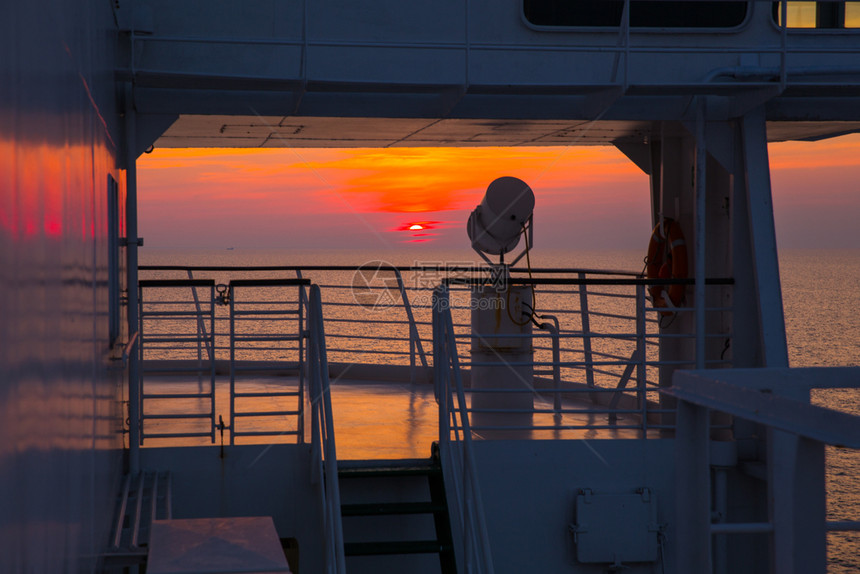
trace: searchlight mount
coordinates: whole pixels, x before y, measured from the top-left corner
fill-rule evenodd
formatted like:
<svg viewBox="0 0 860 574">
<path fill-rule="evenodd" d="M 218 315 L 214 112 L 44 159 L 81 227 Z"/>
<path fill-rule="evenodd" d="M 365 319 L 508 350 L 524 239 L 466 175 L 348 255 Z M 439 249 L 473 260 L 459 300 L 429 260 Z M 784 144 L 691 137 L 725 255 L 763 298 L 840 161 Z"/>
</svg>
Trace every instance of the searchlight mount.
<svg viewBox="0 0 860 574">
<path fill-rule="evenodd" d="M 506 268 L 504 256 L 516 248 L 523 233 L 527 234 L 525 248 L 507 266 L 515 265 L 527 252 L 533 244 L 533 211 L 535 204 L 534 192 L 524 181 L 514 177 L 505 176 L 496 179 L 490 183 L 481 202 L 471 213 L 468 220 L 467 231 L 473 249 L 494 269 Z M 499 263 L 493 262 L 487 255 L 499 255 Z"/>
</svg>

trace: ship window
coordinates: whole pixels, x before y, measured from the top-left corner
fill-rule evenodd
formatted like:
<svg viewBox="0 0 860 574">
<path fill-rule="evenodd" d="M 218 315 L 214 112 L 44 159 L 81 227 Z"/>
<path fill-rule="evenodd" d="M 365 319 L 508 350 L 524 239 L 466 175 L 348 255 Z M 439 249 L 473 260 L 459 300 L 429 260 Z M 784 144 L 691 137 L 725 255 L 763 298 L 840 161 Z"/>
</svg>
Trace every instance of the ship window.
<svg viewBox="0 0 860 574">
<path fill-rule="evenodd" d="M 739 26 L 744 21 L 747 11 L 747 2 L 737 1 L 675 1 L 644 0 L 630 2 L 630 27 L 667 28 L 723 28 Z M 620 25 L 624 4 L 623 0 L 523 0 L 523 9 L 526 20 L 533 25 L 551 27 L 616 27 Z"/>
<path fill-rule="evenodd" d="M 860 28 L 860 2 L 845 2 L 845 28 Z"/>
<path fill-rule="evenodd" d="M 120 221 L 120 211 L 119 190 L 117 182 L 112 176 L 108 175 L 107 196 L 108 218 L 108 291 L 109 343 L 112 348 L 120 337 Z"/>
<path fill-rule="evenodd" d="M 854 28 L 860 27 L 860 1 L 841 2 L 825 1 L 820 2 L 810 1 L 788 1 L 786 11 L 786 24 L 787 28 L 804 29 L 831 29 Z M 776 2 L 773 9 L 774 21 L 781 26 L 782 10 L 782 2 Z"/>
<path fill-rule="evenodd" d="M 816 2 L 804 1 L 786 2 L 786 26 L 790 28 L 815 28 L 815 24 Z M 777 4 L 777 15 L 776 13 L 777 22 L 781 23 L 783 3 Z"/>
</svg>

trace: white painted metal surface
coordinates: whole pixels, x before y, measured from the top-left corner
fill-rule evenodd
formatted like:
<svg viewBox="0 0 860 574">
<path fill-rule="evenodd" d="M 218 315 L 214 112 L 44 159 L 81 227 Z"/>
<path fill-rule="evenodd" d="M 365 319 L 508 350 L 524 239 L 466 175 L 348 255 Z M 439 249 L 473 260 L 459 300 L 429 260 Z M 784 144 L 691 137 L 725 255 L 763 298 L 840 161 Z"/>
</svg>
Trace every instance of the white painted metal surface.
<svg viewBox="0 0 860 574">
<path fill-rule="evenodd" d="M 830 389 L 840 384 L 852 389 L 860 386 L 860 369 L 770 369 L 730 371 L 697 371 L 677 372 L 673 388 L 662 391 L 679 399 L 679 419 L 676 434 L 676 522 L 686 526 L 674 551 L 681 568 L 704 567 L 710 571 L 714 535 L 723 533 L 768 534 L 770 545 L 770 569 L 778 574 L 826 572 L 826 532 L 831 529 L 853 529 L 857 523 L 830 526 L 826 523 L 824 469 L 824 444 L 860 449 L 860 418 L 809 404 L 809 389 L 819 386 Z M 708 519 L 712 488 L 709 452 L 709 409 L 729 413 L 740 419 L 764 425 L 767 429 L 767 479 L 766 486 L 768 522 L 745 522 L 711 525 Z"/>
<path fill-rule="evenodd" d="M 577 561 L 584 563 L 595 563 L 610 564 L 621 569 L 624 563 L 637 562 L 658 562 L 661 541 L 661 527 L 657 519 L 657 497 L 649 488 L 642 488 L 640 493 L 595 493 L 591 488 L 583 488 L 576 498 L 576 522 L 571 526 L 577 549 Z M 613 522 L 606 519 L 610 517 L 624 517 L 623 522 Z"/>
<path fill-rule="evenodd" d="M 271 517 L 236 517 L 232 518 L 203 518 L 154 521 L 151 527 L 149 555 L 146 570 L 150 574 L 247 574 L 253 572 L 269 574 L 290 573 L 290 568 L 287 562 Z"/>
<path fill-rule="evenodd" d="M 108 295 L 108 209 L 109 175 L 122 184 L 123 180 L 115 159 L 122 141 L 113 73 L 117 48 L 111 3 L 86 1 L 3 2 L 0 11 L 0 246 L 0 517 L 0 572 L 74 572 L 94 570 L 107 542 L 122 463 L 123 344 L 128 340 L 124 325 L 115 346 L 111 347 Z M 120 184 L 118 208 L 125 204 L 125 188 Z"/>
<path fill-rule="evenodd" d="M 727 29 L 639 28 L 626 26 L 565 29 L 527 25 L 521 0 L 424 1 L 405 3 L 388 0 L 357 6 L 344 0 L 306 1 L 284 5 L 261 0 L 246 3 L 241 11 L 225 7 L 219 11 L 200 1 L 177 5 L 166 0 L 150 0 L 154 26 L 136 35 L 122 73 L 135 79 L 138 111 L 162 122 L 168 116 L 180 119 L 158 142 L 159 146 L 308 147 L 362 147 L 467 145 L 561 145 L 589 143 L 641 142 L 658 134 L 650 122 L 687 117 L 691 95 L 712 97 L 709 120 L 737 117 L 768 101 L 768 119 L 785 122 L 770 132 L 770 139 L 813 137 L 856 129 L 860 116 L 852 104 L 860 77 L 855 29 L 835 33 L 789 30 L 776 25 L 770 1 L 748 2 L 748 15 L 740 26 Z M 822 109 L 817 98 L 831 96 L 836 85 L 841 95 Z"/>
<path fill-rule="evenodd" d="M 507 285 L 498 288 L 491 285 L 473 288 L 472 294 L 470 363 L 471 367 L 471 420 L 476 427 L 483 427 L 479 434 L 488 436 L 497 434 L 492 427 L 519 426 L 531 426 L 534 406 L 534 356 L 531 319 L 532 287 Z"/>
<path fill-rule="evenodd" d="M 314 453 L 313 470 L 317 486 L 320 492 L 321 510 L 323 520 L 325 548 L 323 559 L 327 574 L 345 574 L 345 561 L 337 458 L 325 336 L 319 286 L 313 285 L 310 290 L 308 310 L 308 362 L 309 396 L 312 407 L 312 448 Z"/>
</svg>

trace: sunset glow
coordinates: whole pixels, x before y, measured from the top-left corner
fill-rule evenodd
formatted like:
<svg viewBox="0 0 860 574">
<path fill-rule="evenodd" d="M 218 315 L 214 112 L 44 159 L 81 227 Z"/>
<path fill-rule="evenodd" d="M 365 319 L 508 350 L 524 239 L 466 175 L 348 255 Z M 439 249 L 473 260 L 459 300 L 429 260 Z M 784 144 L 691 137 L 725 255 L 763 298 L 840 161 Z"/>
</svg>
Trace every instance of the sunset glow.
<svg viewBox="0 0 860 574">
<path fill-rule="evenodd" d="M 639 248 L 650 232 L 649 178 L 612 147 L 527 147 L 517 148 L 259 149 L 159 149 L 138 159 L 140 227 L 150 246 L 278 248 L 392 247 L 404 243 L 423 243 L 453 248 L 468 248 L 464 223 L 494 178 L 504 175 L 522 178 L 536 191 L 535 240 L 536 248 Z M 855 220 L 860 219 L 860 195 L 855 182 L 860 181 L 860 135 L 813 143 L 797 142 L 771 144 L 770 151 L 775 212 L 780 242 L 788 246 L 860 246 Z"/>
</svg>

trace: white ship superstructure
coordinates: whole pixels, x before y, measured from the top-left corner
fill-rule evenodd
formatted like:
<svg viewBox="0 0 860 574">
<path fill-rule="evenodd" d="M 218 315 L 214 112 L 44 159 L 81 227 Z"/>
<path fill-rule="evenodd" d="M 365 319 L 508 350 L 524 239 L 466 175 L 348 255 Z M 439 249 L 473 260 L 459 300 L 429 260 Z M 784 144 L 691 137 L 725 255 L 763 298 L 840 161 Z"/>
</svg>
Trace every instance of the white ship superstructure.
<svg viewBox="0 0 860 574">
<path fill-rule="evenodd" d="M 234 532 L 245 558 L 206 565 L 211 572 L 248 570 L 354 572 L 825 572 L 827 531 L 858 530 L 858 521 L 826 522 L 823 445 L 860 447 L 858 418 L 809 404 L 810 389 L 858 386 L 855 368 L 789 369 L 767 154 L 767 142 L 821 139 L 860 131 L 860 31 L 854 2 L 633 1 L 564 3 L 558 0 L 188 2 L 120 1 L 4 5 L 0 99 L 0 252 L 3 256 L 0 305 L 1 435 L 0 570 L 14 572 L 96 571 L 125 567 L 156 572 L 195 565 L 195 552 L 169 546 L 185 534 L 217 555 Z M 669 237 L 685 237 L 686 274 L 674 268 L 668 277 L 589 270 L 510 270 L 510 284 L 557 292 L 566 305 L 554 320 L 520 303 L 513 323 L 534 314 L 534 359 L 495 363 L 529 369 L 530 404 L 501 401 L 474 412 L 472 395 L 524 391 L 470 383 L 482 360 L 467 349 L 489 333 L 462 331 L 452 304 L 485 275 L 446 269 L 426 295 L 438 304 L 412 308 L 403 276 L 421 269 L 383 269 L 395 279 L 397 328 L 356 319 L 351 358 L 332 357 L 337 291 L 355 280 L 324 281 L 322 273 L 355 275 L 359 268 L 175 269 L 139 269 L 136 159 L 152 147 L 615 146 L 650 176 L 651 222 Z M 373 386 L 394 378 L 431 391 L 439 413 L 426 458 L 338 461 L 330 385 L 339 376 Z M 205 431 L 187 430 L 180 411 L 147 411 L 147 403 L 177 399 L 165 371 L 196 383 L 185 399 L 212 405 L 194 415 Z M 605 331 L 597 300 L 626 297 L 632 315 Z M 402 357 L 368 366 L 359 357 L 386 351 L 396 340 L 408 346 Z M 158 337 L 193 356 L 154 360 Z M 243 421 L 274 416 L 293 421 L 272 436 L 266 422 L 243 427 Z M 623 340 L 616 357 L 598 345 Z M 159 433 L 177 446 L 152 446 Z M 179 446 L 186 439 L 209 441 L 207 446 Z M 190 322 L 188 333 L 164 328 Z M 241 401 L 269 401 L 265 410 Z"/>
</svg>

